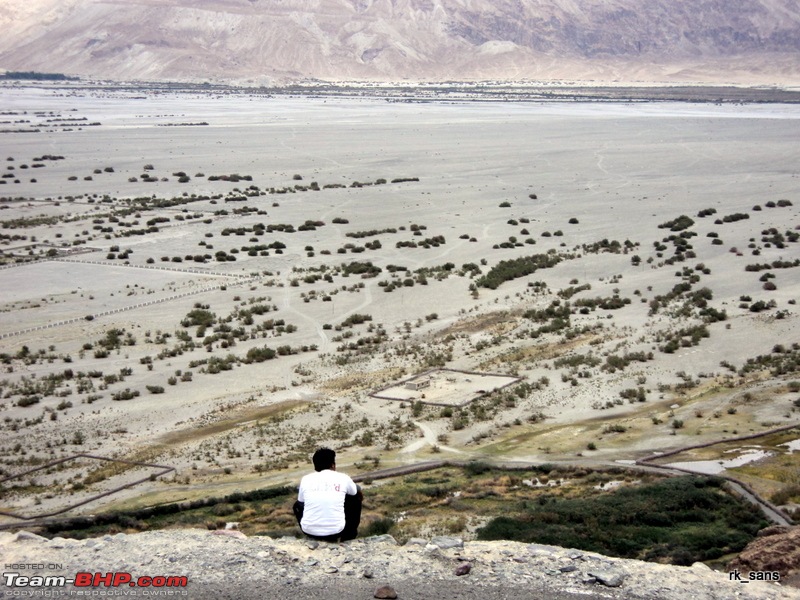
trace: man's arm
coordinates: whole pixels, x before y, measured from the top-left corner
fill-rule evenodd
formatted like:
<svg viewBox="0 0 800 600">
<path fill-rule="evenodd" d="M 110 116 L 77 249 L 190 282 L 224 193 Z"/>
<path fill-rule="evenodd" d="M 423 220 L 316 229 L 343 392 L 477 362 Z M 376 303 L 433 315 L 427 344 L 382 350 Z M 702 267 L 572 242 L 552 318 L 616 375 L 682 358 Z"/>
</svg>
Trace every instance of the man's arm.
<svg viewBox="0 0 800 600">
<path fill-rule="evenodd" d="M 352 481 L 352 480 L 348 475 L 348 481 L 346 487 L 346 494 L 351 495 L 356 495 L 363 500 L 363 494 L 360 487 Z"/>
</svg>

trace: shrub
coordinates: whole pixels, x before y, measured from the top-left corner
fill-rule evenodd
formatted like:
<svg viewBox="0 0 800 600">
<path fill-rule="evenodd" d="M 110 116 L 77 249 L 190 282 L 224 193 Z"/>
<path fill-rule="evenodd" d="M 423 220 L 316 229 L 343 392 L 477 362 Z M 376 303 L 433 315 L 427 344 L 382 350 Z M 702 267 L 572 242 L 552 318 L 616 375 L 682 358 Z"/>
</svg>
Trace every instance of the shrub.
<svg viewBox="0 0 800 600">
<path fill-rule="evenodd" d="M 501 261 L 496 265 L 486 274 L 476 280 L 476 285 L 490 289 L 496 289 L 504 282 L 529 275 L 540 269 L 553 267 L 561 261 L 561 257 L 553 253 L 551 254 L 540 254 Z"/>
<path fill-rule="evenodd" d="M 786 504 L 794 499 L 800 499 L 800 484 L 792 484 L 772 494 L 771 498 L 770 498 L 773 503 L 779 505 Z"/>
<path fill-rule="evenodd" d="M 671 231 L 675 232 L 685 230 L 694 225 L 694 221 L 689 217 L 685 215 L 682 215 L 674 219 L 658 225 L 659 228 L 667 228 Z"/>
<path fill-rule="evenodd" d="M 128 387 L 127 389 L 117 392 L 112 395 L 112 399 L 116 401 L 124 401 L 132 399 L 139 396 L 140 392 L 137 390 L 131 391 Z"/>
<path fill-rule="evenodd" d="M 759 510 L 734 499 L 720 490 L 721 481 L 715 478 L 679 477 L 654 483 L 620 488 L 612 492 L 587 498 L 541 498 L 540 502 L 524 502 L 520 516 L 506 515 L 495 519 L 478 531 L 478 540 L 509 539 L 528 543 L 553 544 L 616 556 L 685 564 L 719 557 L 743 548 L 766 522 Z"/>
<path fill-rule="evenodd" d="M 265 346 L 261 348 L 251 348 L 247 353 L 244 362 L 248 364 L 253 363 L 258 363 L 274 359 L 278 353 L 282 353 Z M 282 346 L 279 351 L 284 348 Z"/>
<path fill-rule="evenodd" d="M 613 433 L 623 433 L 627 431 L 626 427 L 620 424 L 611 424 L 605 426 L 602 430 L 604 434 Z"/>
<path fill-rule="evenodd" d="M 36 395 L 28 395 L 30 396 L 25 396 L 19 399 L 16 404 L 20 407 L 25 407 L 30 406 L 39 402 L 42 396 Z"/>
<path fill-rule="evenodd" d="M 238 511 L 233 505 L 226 503 L 220 503 L 213 506 L 212 513 L 216 516 L 228 516 Z"/>
<path fill-rule="evenodd" d="M 464 470 L 467 475 L 474 476 L 480 475 L 489 471 L 493 468 L 487 463 L 479 461 L 470 461 L 464 466 Z"/>
<path fill-rule="evenodd" d="M 384 517 L 373 521 L 368 524 L 364 533 L 365 537 L 378 536 L 387 534 L 395 526 L 395 521 L 390 517 Z"/>
</svg>

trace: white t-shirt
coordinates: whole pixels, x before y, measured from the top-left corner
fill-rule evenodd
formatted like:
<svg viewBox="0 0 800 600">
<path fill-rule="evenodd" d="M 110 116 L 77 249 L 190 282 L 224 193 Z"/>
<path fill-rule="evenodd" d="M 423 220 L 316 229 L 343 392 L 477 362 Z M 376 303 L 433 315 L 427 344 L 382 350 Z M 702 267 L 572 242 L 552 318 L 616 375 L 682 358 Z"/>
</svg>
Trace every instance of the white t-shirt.
<svg viewBox="0 0 800 600">
<path fill-rule="evenodd" d="M 299 490 L 298 501 L 305 503 L 301 524 L 301 528 L 305 533 L 316 536 L 325 536 L 338 534 L 343 530 L 345 525 L 344 504 L 345 494 L 353 495 L 357 493 L 357 486 L 350 477 L 345 474 L 330 470 L 324 470 L 306 475 L 301 479 Z"/>
</svg>

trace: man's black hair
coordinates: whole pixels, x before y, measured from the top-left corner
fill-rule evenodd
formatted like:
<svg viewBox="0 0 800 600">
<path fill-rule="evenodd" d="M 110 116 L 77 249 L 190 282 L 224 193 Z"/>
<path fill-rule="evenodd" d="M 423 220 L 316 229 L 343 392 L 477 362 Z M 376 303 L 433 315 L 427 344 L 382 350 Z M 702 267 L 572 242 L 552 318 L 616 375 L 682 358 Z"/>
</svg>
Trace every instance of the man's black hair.
<svg viewBox="0 0 800 600">
<path fill-rule="evenodd" d="M 331 468 L 335 463 L 336 452 L 328 448 L 319 448 L 314 454 L 312 460 L 316 471 L 319 472 Z"/>
</svg>

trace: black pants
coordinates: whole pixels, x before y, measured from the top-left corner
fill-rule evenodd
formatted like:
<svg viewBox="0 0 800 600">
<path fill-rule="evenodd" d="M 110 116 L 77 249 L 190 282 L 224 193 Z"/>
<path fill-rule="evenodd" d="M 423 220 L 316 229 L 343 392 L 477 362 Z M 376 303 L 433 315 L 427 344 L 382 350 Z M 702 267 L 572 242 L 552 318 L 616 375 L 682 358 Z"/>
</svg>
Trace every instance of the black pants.
<svg viewBox="0 0 800 600">
<path fill-rule="evenodd" d="M 362 506 L 362 498 L 361 493 L 354 495 L 345 495 L 344 505 L 345 521 L 345 527 L 340 533 L 327 536 L 315 536 L 304 532 L 306 536 L 317 540 L 329 542 L 345 541 L 357 538 L 357 532 L 360 521 Z M 293 511 L 299 526 L 302 520 L 304 509 L 304 503 L 296 501 L 293 506 Z"/>
</svg>

